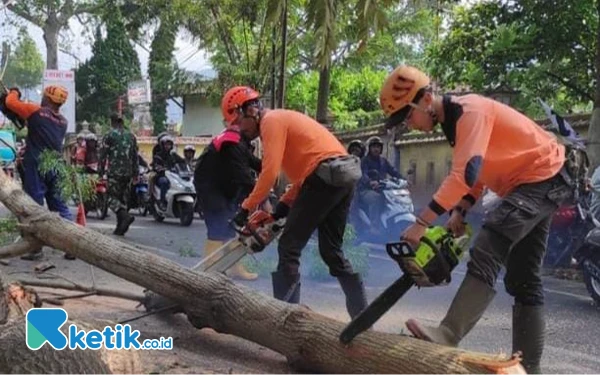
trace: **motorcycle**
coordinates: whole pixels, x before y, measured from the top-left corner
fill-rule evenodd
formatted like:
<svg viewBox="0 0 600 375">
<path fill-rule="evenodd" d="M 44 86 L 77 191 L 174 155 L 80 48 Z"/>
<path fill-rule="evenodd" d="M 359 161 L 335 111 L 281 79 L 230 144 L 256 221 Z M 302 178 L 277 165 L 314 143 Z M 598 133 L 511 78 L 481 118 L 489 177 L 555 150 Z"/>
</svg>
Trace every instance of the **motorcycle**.
<svg viewBox="0 0 600 375">
<path fill-rule="evenodd" d="M 109 201 L 108 194 L 108 182 L 105 176 L 101 176 L 101 177 L 95 180 L 95 193 L 94 198 L 88 201 L 84 201 L 84 208 L 86 216 L 90 211 L 95 211 L 98 219 L 103 220 L 108 216 Z M 85 173 L 93 175 L 97 175 L 97 167 L 92 167 L 88 166 Z"/>
<path fill-rule="evenodd" d="M 585 207 L 589 207 L 587 196 L 582 196 L 577 204 L 567 204 L 562 206 L 557 210 L 552 219 L 548 241 L 546 254 L 543 261 L 544 267 L 557 268 L 567 268 L 571 267 L 572 260 L 574 249 L 578 248 L 586 234 L 590 229 L 589 224 L 584 213 Z M 485 212 L 489 212 L 499 205 L 502 199 L 492 191 L 488 191 L 482 198 L 483 207 Z"/>
<path fill-rule="evenodd" d="M 354 212 L 351 221 L 355 228 L 357 235 L 357 242 L 367 242 L 379 244 L 383 244 L 396 241 L 399 234 L 410 225 L 416 222 L 416 218 L 414 214 L 414 208 L 407 181 L 401 179 L 392 178 L 388 179 L 379 180 L 379 191 L 381 192 L 383 201 L 383 208 L 379 218 L 370 218 L 365 209 L 359 205 L 353 209 Z M 373 227 L 378 228 L 380 233 L 371 231 Z"/>
<path fill-rule="evenodd" d="M 165 176 L 169 180 L 170 186 L 166 196 L 167 204 L 166 210 L 162 210 L 158 203 L 160 199 L 160 190 L 155 181 L 149 204 L 149 210 L 157 222 L 162 222 L 166 218 L 179 218 L 182 226 L 189 226 L 192 224 L 194 217 L 196 193 L 193 183 L 193 173 L 187 164 L 178 164 L 171 170 L 165 170 Z"/>
<path fill-rule="evenodd" d="M 573 256 L 577 263 L 577 266 L 582 270 L 584 282 L 588 291 L 596 304 L 600 306 L 600 223 L 589 210 L 582 210 L 580 205 L 578 205 L 581 214 L 585 216 L 586 227 L 588 231 L 580 245 L 574 251 Z"/>
<path fill-rule="evenodd" d="M 148 212 L 149 203 L 150 199 L 149 189 L 148 178 L 147 179 L 148 168 L 140 165 L 139 169 L 137 182 L 133 184 L 131 189 L 129 202 L 128 203 L 128 210 L 137 209 L 140 215 L 145 217 Z"/>
</svg>

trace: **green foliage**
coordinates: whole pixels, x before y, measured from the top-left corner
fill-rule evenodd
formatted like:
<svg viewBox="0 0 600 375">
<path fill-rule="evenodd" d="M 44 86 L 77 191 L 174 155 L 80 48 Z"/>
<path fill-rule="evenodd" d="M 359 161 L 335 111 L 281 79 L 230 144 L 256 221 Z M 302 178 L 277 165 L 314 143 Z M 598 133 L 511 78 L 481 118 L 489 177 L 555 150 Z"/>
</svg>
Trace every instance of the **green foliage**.
<svg viewBox="0 0 600 375">
<path fill-rule="evenodd" d="M 541 97 L 556 109 L 565 113 L 567 109 L 584 106 L 593 100 L 596 82 L 589 77 L 595 77 L 596 33 L 598 26 L 598 15 L 594 0 L 577 1 L 526 0 L 517 2 L 495 1 L 483 2 L 467 7 L 456 7 L 446 36 L 428 49 L 430 72 L 439 79 L 445 88 L 460 85 L 469 85 L 473 91 L 493 90 L 500 87 L 519 91 L 514 106 L 534 117 L 542 114 L 534 98 Z"/>
<path fill-rule="evenodd" d="M 179 23 L 174 19 L 175 14 L 167 9 L 160 15 L 159 19 L 160 25 L 151 44 L 151 50 L 149 58 L 149 65 L 148 70 L 151 82 L 152 90 L 152 97 L 151 112 L 154 125 L 154 134 L 156 135 L 166 130 L 167 114 L 167 100 L 169 96 L 171 87 L 177 68 L 173 55 Z"/>
<path fill-rule="evenodd" d="M 17 222 L 16 218 L 12 217 L 6 218 L 0 218 L 0 246 L 2 246 L 13 243 L 17 238 L 19 236 L 19 232 L 17 226 Z"/>
<path fill-rule="evenodd" d="M 60 154 L 52 150 L 44 150 L 40 156 L 40 162 L 39 169 L 40 173 L 45 174 L 52 173 L 56 174 L 58 188 L 61 196 L 66 201 L 72 199 L 79 202 L 80 194 L 83 201 L 90 201 L 96 198 L 95 189 L 95 185 L 97 176 L 84 173 L 83 168 L 65 163 Z"/>
<path fill-rule="evenodd" d="M 126 32 L 124 21 L 121 16 L 117 7 L 110 9 L 110 14 L 106 14 L 103 18 L 106 28 L 106 37 L 102 37 L 102 31 L 100 25 L 96 30 L 95 40 L 92 49 L 93 56 L 76 70 L 76 87 L 79 98 L 77 105 L 77 121 L 83 121 L 104 123 L 111 113 L 116 112 L 118 97 L 126 94 L 128 83 L 141 78 L 140 64 L 137 54 L 130 42 Z"/>
<path fill-rule="evenodd" d="M 9 58 L 4 78 L 4 82 L 8 87 L 15 86 L 26 90 L 34 88 L 42 83 L 43 72 L 45 67 L 44 61 L 34 41 L 29 35 L 25 28 L 21 28 L 19 32 L 16 48 Z"/>
<path fill-rule="evenodd" d="M 383 117 L 378 104 L 379 91 L 388 72 L 365 67 L 357 71 L 336 67 L 331 74 L 332 78 L 331 82 L 329 102 L 330 110 L 335 117 L 334 128 L 339 130 L 371 125 Z M 316 107 L 317 103 L 319 74 L 315 71 L 296 75 L 289 80 L 286 98 L 286 107 L 307 113 L 312 116 L 316 116 Z"/>
<path fill-rule="evenodd" d="M 352 265 L 355 271 L 365 277 L 368 275 L 369 269 L 369 258 L 368 260 L 369 250 L 367 246 L 357 246 L 353 245 L 356 238 L 356 233 L 351 225 L 347 225 L 344 235 L 344 243 L 343 250 L 346 257 Z M 303 252 L 304 256 L 303 263 L 308 270 L 308 275 L 315 280 L 326 280 L 330 278 L 329 270 L 319 254 L 318 245 L 311 240 Z"/>
</svg>

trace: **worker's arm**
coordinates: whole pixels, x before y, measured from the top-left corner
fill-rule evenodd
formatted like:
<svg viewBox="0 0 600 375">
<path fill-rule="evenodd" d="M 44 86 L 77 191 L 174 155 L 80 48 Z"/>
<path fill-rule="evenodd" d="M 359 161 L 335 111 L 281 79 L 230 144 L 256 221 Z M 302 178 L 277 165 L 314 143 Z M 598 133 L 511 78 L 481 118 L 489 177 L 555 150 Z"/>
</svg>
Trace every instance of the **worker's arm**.
<svg viewBox="0 0 600 375">
<path fill-rule="evenodd" d="M 32 103 L 22 102 L 19 98 L 19 93 L 15 90 L 13 90 L 7 95 L 5 104 L 7 109 L 15 114 L 24 120 L 26 120 L 34 113 L 40 109 L 39 105 Z"/>
<path fill-rule="evenodd" d="M 284 193 L 280 199 L 280 201 L 284 203 L 290 208 L 297 197 L 300 190 L 303 184 L 299 182 L 292 185 L 292 186 L 288 191 Z"/>
<path fill-rule="evenodd" d="M 428 223 L 432 222 L 440 215 L 451 209 L 464 197 L 471 193 L 477 195 L 472 197 L 475 202 L 484 187 L 478 183 L 479 176 L 488 147 L 493 127 L 493 122 L 485 113 L 475 112 L 469 112 L 462 115 L 457 124 L 457 137 L 451 172 L 443 182 L 426 209 L 419 216 Z"/>
<path fill-rule="evenodd" d="M 277 178 L 281 168 L 285 147 L 287 135 L 287 127 L 275 119 L 271 118 L 265 118 L 261 124 L 261 136 L 263 147 L 263 152 L 262 169 L 257 182 L 252 192 L 249 196 L 242 204 L 242 208 L 252 212 L 268 195 Z"/>
</svg>

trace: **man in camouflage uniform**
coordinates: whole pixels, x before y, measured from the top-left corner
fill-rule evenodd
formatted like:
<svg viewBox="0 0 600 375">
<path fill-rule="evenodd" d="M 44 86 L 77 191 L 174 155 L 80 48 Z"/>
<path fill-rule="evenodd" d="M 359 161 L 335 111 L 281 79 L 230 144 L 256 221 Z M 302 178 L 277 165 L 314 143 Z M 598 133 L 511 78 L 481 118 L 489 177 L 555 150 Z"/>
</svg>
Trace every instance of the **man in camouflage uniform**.
<svg viewBox="0 0 600 375">
<path fill-rule="evenodd" d="M 135 136 L 123 127 L 123 119 L 117 115 L 111 115 L 111 131 L 104 137 L 100 165 L 100 176 L 104 175 L 105 168 L 108 161 L 108 190 L 110 209 L 117 214 L 117 225 L 113 234 L 123 236 L 135 218 L 128 213 L 127 206 L 127 200 L 129 196 L 129 191 L 133 178 L 137 177 L 138 169 L 138 149 Z"/>
</svg>

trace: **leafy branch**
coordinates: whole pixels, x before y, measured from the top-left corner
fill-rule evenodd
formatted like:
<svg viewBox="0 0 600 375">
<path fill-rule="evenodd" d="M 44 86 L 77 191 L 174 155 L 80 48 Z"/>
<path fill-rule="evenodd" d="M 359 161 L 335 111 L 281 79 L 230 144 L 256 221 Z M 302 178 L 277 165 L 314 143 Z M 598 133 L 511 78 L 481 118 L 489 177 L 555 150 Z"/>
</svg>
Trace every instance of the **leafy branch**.
<svg viewBox="0 0 600 375">
<path fill-rule="evenodd" d="M 97 176 L 84 173 L 83 168 L 73 165 L 68 165 L 62 158 L 58 152 L 50 150 L 45 150 L 40 157 L 40 161 L 39 170 L 42 175 L 55 175 L 60 196 L 65 200 L 73 199 L 77 202 L 81 199 L 84 201 L 90 201 L 95 199 L 95 185 L 97 180 Z"/>
</svg>

